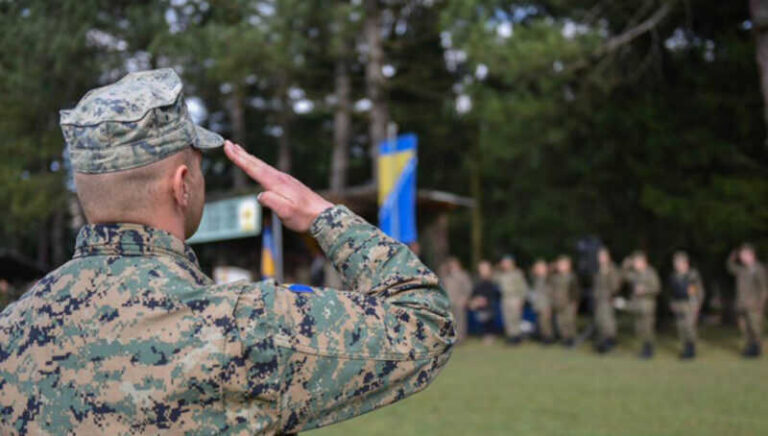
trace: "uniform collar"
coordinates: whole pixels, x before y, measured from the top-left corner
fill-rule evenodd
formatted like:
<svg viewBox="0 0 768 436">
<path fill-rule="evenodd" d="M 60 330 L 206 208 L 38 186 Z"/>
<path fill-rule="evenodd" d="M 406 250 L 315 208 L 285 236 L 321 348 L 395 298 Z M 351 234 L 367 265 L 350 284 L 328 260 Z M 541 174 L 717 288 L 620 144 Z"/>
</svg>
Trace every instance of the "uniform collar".
<svg viewBox="0 0 768 436">
<path fill-rule="evenodd" d="M 74 258 L 89 256 L 107 255 L 114 256 L 167 256 L 178 257 L 188 260 L 198 267 L 198 260 L 192 248 L 168 232 L 160 229 L 138 224 L 118 223 L 114 224 L 95 224 L 83 226 L 79 231 L 76 242 Z"/>
</svg>

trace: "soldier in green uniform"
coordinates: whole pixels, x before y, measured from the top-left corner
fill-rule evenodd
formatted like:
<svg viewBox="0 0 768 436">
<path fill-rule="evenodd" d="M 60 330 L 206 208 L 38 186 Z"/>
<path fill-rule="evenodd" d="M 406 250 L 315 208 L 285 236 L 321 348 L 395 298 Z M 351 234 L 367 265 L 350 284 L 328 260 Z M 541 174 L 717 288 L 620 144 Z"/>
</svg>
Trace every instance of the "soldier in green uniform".
<svg viewBox="0 0 768 436">
<path fill-rule="evenodd" d="M 656 298 L 660 291 L 660 281 L 658 275 L 653 267 L 649 265 L 645 253 L 638 251 L 626 259 L 622 264 L 623 279 L 629 284 L 631 295 L 630 305 L 635 315 L 635 333 L 642 343 L 641 358 L 650 358 L 654 355 Z"/>
<path fill-rule="evenodd" d="M 528 290 L 528 285 L 523 273 L 517 267 L 512 256 L 506 255 L 500 260 L 498 272 L 496 273 L 495 280 L 501 291 L 502 305 L 502 312 L 504 323 L 505 332 L 508 343 L 513 344 L 519 344 L 522 340 L 520 328 L 521 324 L 523 306 Z"/>
<path fill-rule="evenodd" d="M 554 272 L 549 275 L 549 282 L 552 306 L 554 313 L 556 325 L 563 345 L 570 347 L 575 344 L 576 328 L 576 315 L 580 293 L 580 289 L 575 275 L 572 271 L 572 262 L 569 256 L 561 255 L 556 261 L 554 267 Z"/>
<path fill-rule="evenodd" d="M 690 266 L 690 261 L 687 253 L 680 251 L 673 254 L 673 271 L 669 280 L 669 288 L 671 292 L 671 308 L 676 320 L 676 324 L 682 350 L 680 355 L 681 359 L 693 359 L 696 354 L 695 345 L 697 337 L 696 332 L 697 313 L 703 300 L 704 290 L 703 281 L 698 271 Z"/>
<path fill-rule="evenodd" d="M 619 290 L 621 286 L 621 274 L 611 258 L 610 253 L 607 248 L 603 247 L 598 252 L 598 271 L 595 275 L 593 280 L 594 298 L 594 311 L 595 323 L 597 330 L 597 351 L 601 353 L 609 352 L 616 345 L 617 328 L 613 305 L 613 298 Z"/>
<path fill-rule="evenodd" d="M 473 288 L 472 280 L 469 274 L 462 266 L 457 258 L 451 257 L 446 262 L 443 269 L 441 279 L 444 288 L 447 292 L 451 301 L 452 310 L 457 338 L 457 343 L 461 342 L 466 338 L 468 325 L 467 318 L 467 311 L 469 300 L 472 294 Z"/>
<path fill-rule="evenodd" d="M 194 125 L 187 113 L 180 79 L 171 69 L 133 73 L 111 85 L 88 92 L 74 109 L 62 112 L 61 123 L 73 165 L 78 195 L 89 223 L 79 231 L 73 259 L 43 278 L 18 301 L 0 314 L 0 434 L 263 434 L 290 433 L 335 423 L 400 400 L 425 388 L 447 362 L 454 339 L 450 302 L 438 279 L 412 252 L 342 206 L 334 206 L 289 175 L 280 172 L 221 137 Z M 200 150 L 223 146 L 228 158 L 265 188 L 258 201 L 273 210 L 290 230 L 311 233 L 344 279 L 344 290 L 265 282 L 217 285 L 200 270 L 194 251 L 184 242 L 197 229 L 205 200 Z"/>
<path fill-rule="evenodd" d="M 768 275 L 765 268 L 757 259 L 754 248 L 749 244 L 744 244 L 728 256 L 727 267 L 729 272 L 735 276 L 736 282 L 736 308 L 740 330 L 745 340 L 745 346 L 742 354 L 746 357 L 759 357 L 762 351 L 761 343 L 765 305 L 768 298 Z"/>
<path fill-rule="evenodd" d="M 533 298 L 533 305 L 537 315 L 537 321 L 538 331 L 541 341 L 545 344 L 551 344 L 553 341 L 552 313 L 551 296 L 550 288 L 548 282 L 548 267 L 546 261 L 542 259 L 538 259 L 534 263 L 531 270 Z"/>
</svg>

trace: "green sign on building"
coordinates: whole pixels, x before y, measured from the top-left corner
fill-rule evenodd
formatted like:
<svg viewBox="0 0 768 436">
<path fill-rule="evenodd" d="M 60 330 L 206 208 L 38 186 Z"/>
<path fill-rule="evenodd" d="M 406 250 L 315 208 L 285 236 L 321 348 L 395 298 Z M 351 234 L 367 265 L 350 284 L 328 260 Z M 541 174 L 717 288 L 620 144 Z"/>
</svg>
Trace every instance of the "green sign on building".
<svg viewBox="0 0 768 436">
<path fill-rule="evenodd" d="M 255 194 L 206 203 L 200 225 L 197 231 L 187 242 L 191 244 L 234 239 L 259 235 L 261 231 L 262 219 L 262 211 Z"/>
</svg>

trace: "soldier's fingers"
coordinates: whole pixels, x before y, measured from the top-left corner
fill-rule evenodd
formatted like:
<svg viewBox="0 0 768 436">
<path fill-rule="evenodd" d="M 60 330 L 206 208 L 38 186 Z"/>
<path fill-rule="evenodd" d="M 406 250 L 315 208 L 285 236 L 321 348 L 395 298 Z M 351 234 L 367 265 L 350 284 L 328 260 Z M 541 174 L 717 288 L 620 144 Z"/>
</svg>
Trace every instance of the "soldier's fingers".
<svg viewBox="0 0 768 436">
<path fill-rule="evenodd" d="M 269 190 L 275 187 L 280 181 L 280 172 L 254 156 L 248 153 L 240 146 L 227 140 L 224 147 L 227 157 L 253 179 Z"/>
<path fill-rule="evenodd" d="M 265 191 L 258 195 L 258 201 L 264 206 L 274 211 L 280 218 L 284 220 L 291 217 L 294 213 L 295 207 L 294 203 L 287 198 L 273 191 Z"/>
</svg>

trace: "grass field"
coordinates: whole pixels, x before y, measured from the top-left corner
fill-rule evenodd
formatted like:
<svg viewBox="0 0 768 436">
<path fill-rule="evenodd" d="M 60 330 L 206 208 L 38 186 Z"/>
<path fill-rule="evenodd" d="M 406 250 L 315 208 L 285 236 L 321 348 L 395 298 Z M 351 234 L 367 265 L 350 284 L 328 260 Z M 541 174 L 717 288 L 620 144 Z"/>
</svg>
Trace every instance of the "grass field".
<svg viewBox="0 0 768 436">
<path fill-rule="evenodd" d="M 426 391 L 392 406 L 337 425 L 311 432 L 312 436 L 335 435 L 645 435 L 715 435 L 719 436 L 768 435 L 768 357 L 748 362 L 738 356 L 738 337 L 735 331 L 718 329 L 704 334 L 708 339 L 699 344 L 700 357 L 691 363 L 677 360 L 677 344 L 673 336 L 661 336 L 656 359 L 643 362 L 635 357 L 637 345 L 627 340 L 610 356 L 596 356 L 587 344 L 570 350 L 555 346 L 545 347 L 532 343 L 513 348 L 498 342 L 487 346 L 474 339 L 456 348 L 446 369 Z"/>
</svg>

